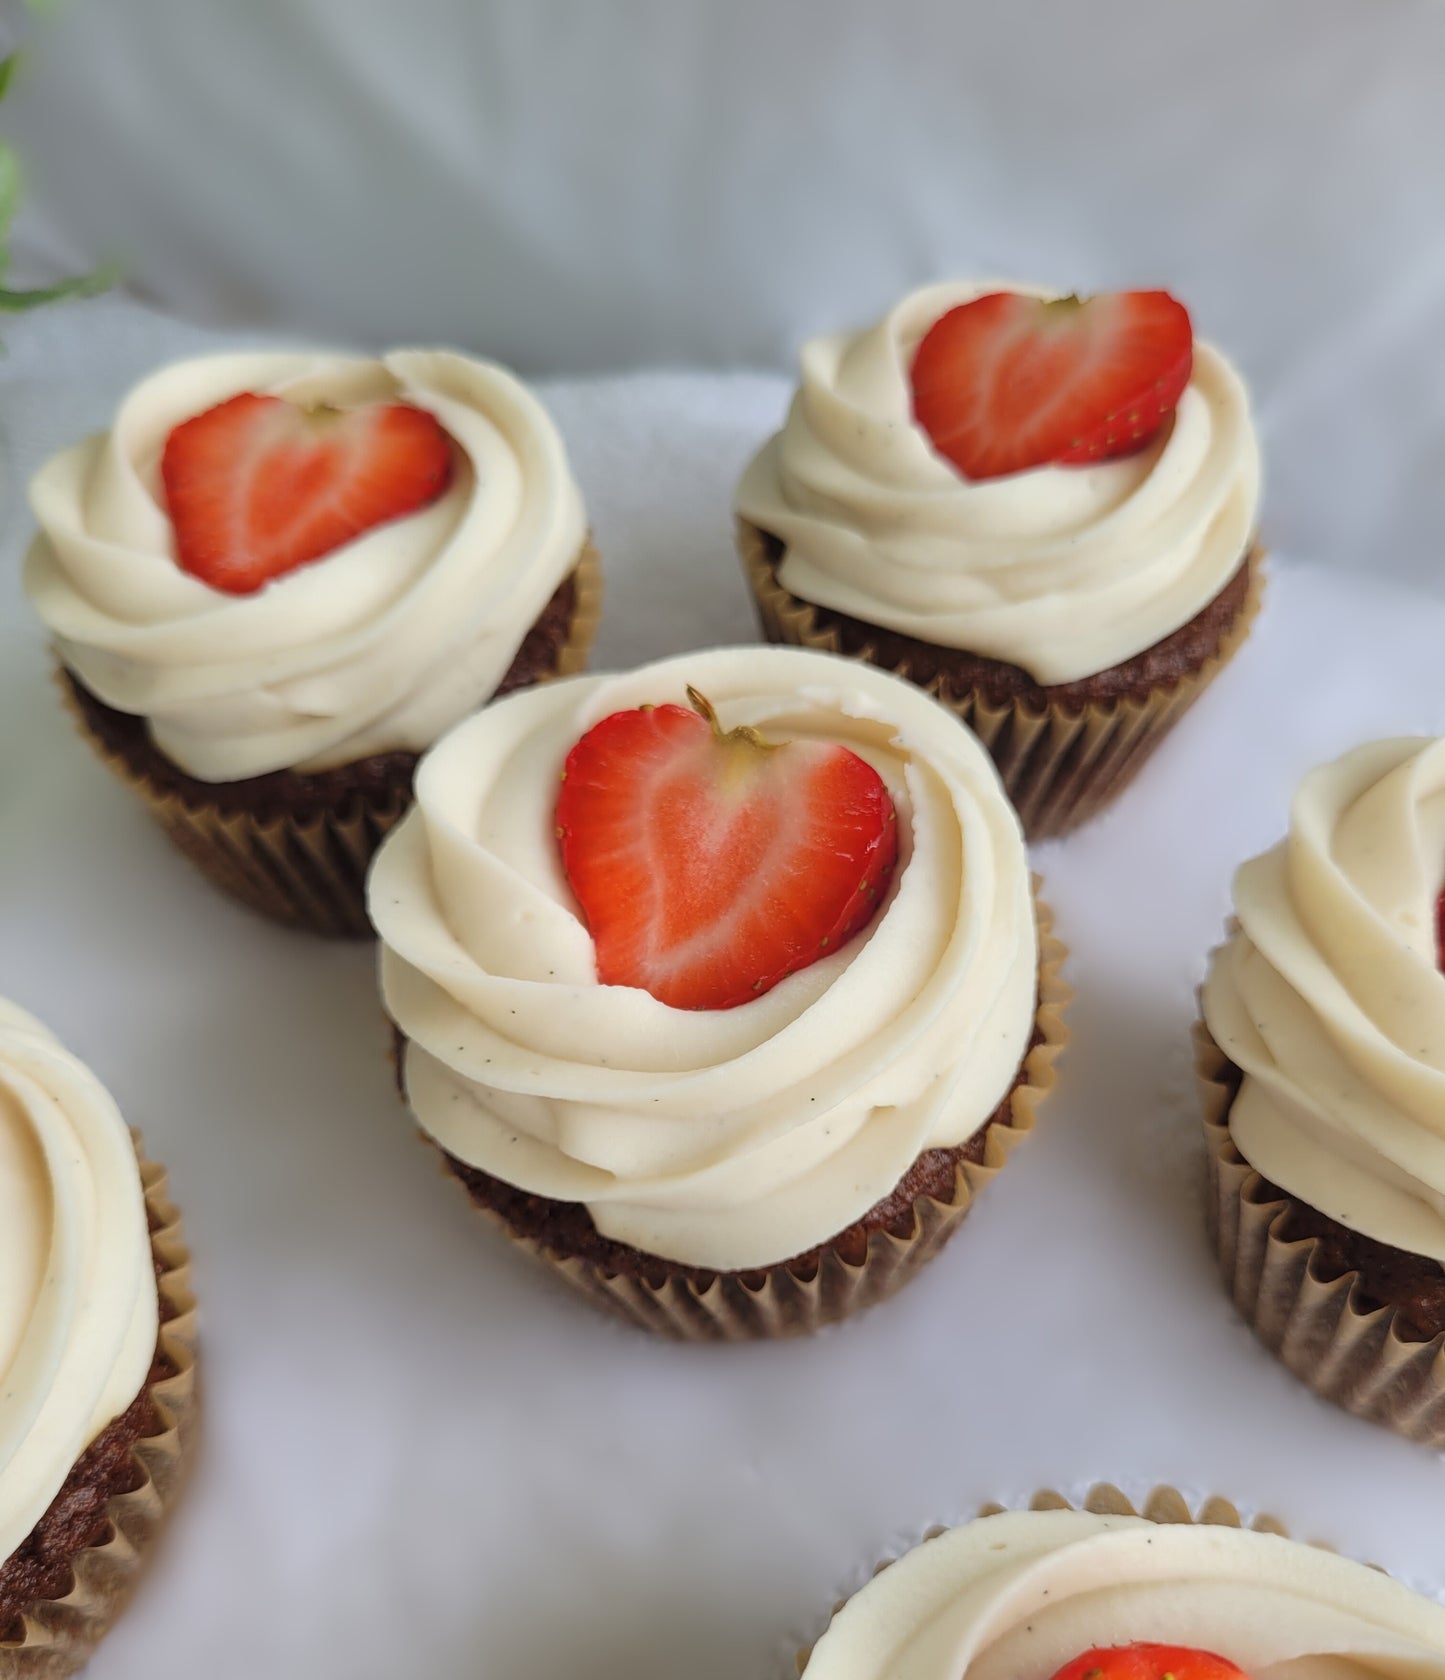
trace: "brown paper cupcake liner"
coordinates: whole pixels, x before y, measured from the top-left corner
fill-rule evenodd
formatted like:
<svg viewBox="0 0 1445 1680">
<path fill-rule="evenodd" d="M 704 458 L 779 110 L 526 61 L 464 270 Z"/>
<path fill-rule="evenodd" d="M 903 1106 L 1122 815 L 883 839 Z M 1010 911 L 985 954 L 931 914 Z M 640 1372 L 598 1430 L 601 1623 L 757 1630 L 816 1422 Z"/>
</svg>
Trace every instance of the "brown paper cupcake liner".
<svg viewBox="0 0 1445 1680">
<path fill-rule="evenodd" d="M 1332 1274 L 1320 1264 L 1318 1237 L 1289 1238 L 1284 1234 L 1292 1203 L 1273 1189 L 1239 1152 L 1229 1131 L 1228 1116 L 1238 1086 L 1236 1070 L 1201 1022 L 1194 1029 L 1196 1071 L 1202 1102 L 1208 1166 L 1207 1223 L 1225 1284 L 1238 1311 L 1266 1347 L 1313 1392 L 1354 1414 L 1436 1449 L 1445 1447 L 1445 1334 L 1427 1340 L 1409 1335 L 1395 1308 L 1365 1302 L 1357 1270 Z"/>
<path fill-rule="evenodd" d="M 107 1533 L 101 1541 L 78 1552 L 71 1561 L 72 1585 L 63 1597 L 36 1601 L 23 1614 L 23 1635 L 17 1640 L 0 1639 L 0 1680 L 60 1680 L 80 1669 L 129 1601 L 187 1476 L 196 1443 L 198 1419 L 196 1383 L 196 1310 L 180 1214 L 169 1199 L 166 1171 L 145 1158 L 136 1139 L 163 1316 L 157 1349 L 171 1372 L 146 1387 L 160 1426 L 157 1432 L 138 1439 L 130 1456 L 138 1485 L 131 1491 L 112 1497 L 106 1504 Z"/>
<path fill-rule="evenodd" d="M 175 845 L 221 890 L 276 922 L 333 937 L 371 937 L 373 933 L 366 911 L 365 884 L 370 863 L 383 838 L 412 805 L 411 764 L 376 786 L 356 786 L 334 810 L 264 816 L 194 800 L 162 786 L 98 736 L 66 685 L 67 704 L 87 740 L 113 771 L 144 803 Z M 566 639 L 558 653 L 553 675 L 568 676 L 584 670 L 600 617 L 602 578 L 597 552 L 588 541 L 575 568 L 576 602 Z"/>
<path fill-rule="evenodd" d="M 1244 604 L 1212 657 L 1171 684 L 1140 698 L 1125 698 L 1070 707 L 1054 704 L 1043 711 L 1022 701 L 996 706 L 974 692 L 954 693 L 943 673 L 921 686 L 959 716 L 980 739 L 993 760 L 1030 841 L 1059 836 L 1087 822 L 1121 794 L 1167 734 L 1238 651 L 1258 614 L 1263 594 L 1262 549 L 1248 555 L 1249 585 Z M 890 665 L 876 658 L 872 648 L 845 650 L 837 627 L 821 622 L 817 608 L 790 593 L 778 581 L 763 533 L 746 521 L 738 522 L 739 545 L 766 639 L 858 658 L 913 681 L 907 664 Z"/>
<path fill-rule="evenodd" d="M 1289 1538 L 1287 1528 L 1275 1518 L 1263 1514 L 1247 1523 L 1234 1503 L 1215 1495 L 1194 1504 L 1172 1486 L 1160 1485 L 1153 1488 L 1138 1507 L 1116 1485 L 1097 1482 L 1077 1504 L 1053 1490 L 1041 1490 L 1030 1499 L 1028 1511 L 1079 1510 L 1102 1516 L 1140 1517 L 1157 1524 L 1200 1525 L 1253 1530 Z M 978 1510 L 979 1519 L 999 1515 L 1016 1508 L 990 1501 Z M 813 1646 L 800 1650 L 796 1660 L 797 1673 L 801 1678 L 812 1656 Z M 945 1526 L 929 1529 L 920 1543 L 925 1544 L 949 1532 Z M 897 1558 L 881 1561 L 872 1572 L 874 1577 L 886 1571 Z M 836 1616 L 849 1601 L 846 1597 L 834 1604 L 832 1615 Z"/>
<path fill-rule="evenodd" d="M 675 1340 L 706 1342 L 775 1339 L 809 1334 L 890 1297 L 945 1246 L 986 1186 L 1001 1172 L 1016 1148 L 1034 1128 L 1039 1105 L 1057 1083 L 1056 1063 L 1069 1037 L 1062 1013 L 1072 993 L 1061 972 L 1068 951 L 1052 932 L 1052 913 L 1038 896 L 1038 879 L 1034 883 L 1040 947 L 1039 993 L 1034 1042 L 1024 1060 L 1010 1100 L 1010 1121 L 989 1126 L 982 1162 L 959 1161 L 948 1201 L 921 1195 L 914 1204 L 912 1230 L 902 1237 L 886 1229 L 870 1233 L 863 1259 L 855 1262 L 828 1245 L 809 1257 L 754 1271 L 701 1275 L 686 1270 L 656 1282 L 642 1276 L 613 1274 L 594 1260 L 553 1252 L 544 1241 L 515 1231 L 492 1209 L 480 1209 L 505 1235 L 601 1309 L 633 1325 Z"/>
</svg>

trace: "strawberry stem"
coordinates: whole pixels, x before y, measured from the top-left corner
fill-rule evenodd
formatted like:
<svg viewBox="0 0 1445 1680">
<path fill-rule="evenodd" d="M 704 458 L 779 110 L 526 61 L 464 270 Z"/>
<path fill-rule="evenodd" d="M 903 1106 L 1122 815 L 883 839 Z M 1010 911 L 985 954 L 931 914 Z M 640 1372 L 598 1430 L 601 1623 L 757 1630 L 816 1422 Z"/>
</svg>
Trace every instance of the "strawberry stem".
<svg viewBox="0 0 1445 1680">
<path fill-rule="evenodd" d="M 781 743 L 771 741 L 751 726 L 739 726 L 729 731 L 723 731 L 711 702 L 696 689 L 689 684 L 685 690 L 691 707 L 708 722 L 716 740 L 723 743 L 745 743 L 755 748 L 766 751 L 775 750 Z"/>
<path fill-rule="evenodd" d="M 302 412 L 306 420 L 322 428 L 341 418 L 345 411 L 335 404 L 324 400 L 302 406 Z"/>
</svg>

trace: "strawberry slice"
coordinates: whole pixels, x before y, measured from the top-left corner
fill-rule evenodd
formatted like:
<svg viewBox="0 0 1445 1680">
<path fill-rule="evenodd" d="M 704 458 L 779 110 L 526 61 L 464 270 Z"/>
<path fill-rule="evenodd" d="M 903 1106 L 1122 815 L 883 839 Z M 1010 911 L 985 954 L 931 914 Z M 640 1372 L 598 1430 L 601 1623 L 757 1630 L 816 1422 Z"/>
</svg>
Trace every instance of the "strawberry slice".
<svg viewBox="0 0 1445 1680">
<path fill-rule="evenodd" d="M 436 500 L 447 488 L 453 467 L 450 438 L 432 414 L 405 404 L 374 404 L 346 411 L 323 406 L 305 408 L 277 397 L 243 393 L 175 427 L 168 436 L 161 460 L 161 476 L 181 569 L 225 594 L 252 594 L 273 579 L 319 559 L 376 526 L 404 516 Z"/>
<path fill-rule="evenodd" d="M 1094 1648 L 1073 1659 L 1056 1673 L 1052 1680 L 1245 1680 L 1243 1671 L 1229 1660 L 1212 1653 L 1194 1648 L 1154 1643 L 1140 1642 L 1122 1646 Z"/>
<path fill-rule="evenodd" d="M 992 293 L 950 310 L 934 323 L 917 347 L 911 372 L 915 418 L 937 450 L 971 480 L 992 479 L 1048 464 L 1084 464 L 1132 453 L 1146 446 L 1172 414 L 1189 381 L 1193 362 L 1193 331 L 1188 311 L 1165 291 L 1143 291 L 1047 301 L 1012 293 Z"/>
<path fill-rule="evenodd" d="M 555 814 L 563 865 L 594 939 L 601 982 L 638 987 L 677 1009 L 723 1009 L 746 1003 L 843 944 L 870 921 L 891 879 L 897 856 L 897 816 L 887 788 L 872 767 L 842 745 L 811 741 L 772 744 L 750 728 L 721 731 L 709 702 L 689 688 L 692 710 L 672 704 L 613 713 L 584 734 L 567 758 Z"/>
</svg>

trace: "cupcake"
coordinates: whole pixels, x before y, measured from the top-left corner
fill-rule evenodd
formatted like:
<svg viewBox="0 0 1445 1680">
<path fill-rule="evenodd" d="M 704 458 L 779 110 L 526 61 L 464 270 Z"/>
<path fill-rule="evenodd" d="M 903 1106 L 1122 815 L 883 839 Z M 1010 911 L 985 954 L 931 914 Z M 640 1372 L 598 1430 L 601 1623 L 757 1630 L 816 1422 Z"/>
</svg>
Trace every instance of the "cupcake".
<svg viewBox="0 0 1445 1680">
<path fill-rule="evenodd" d="M 185 852 L 223 889 L 277 920 L 323 933 L 365 935 L 364 874 L 379 839 L 407 807 L 418 753 L 489 696 L 582 668 L 597 620 L 599 582 L 580 497 L 556 428 L 537 400 L 504 369 L 452 353 L 403 351 L 376 360 L 302 352 L 225 354 L 171 365 L 141 382 L 122 403 L 111 429 L 51 459 L 30 491 L 40 531 L 26 562 L 26 590 L 53 639 L 64 690 L 86 738 Z"/>
<path fill-rule="evenodd" d="M 1374 1569 L 1288 1538 L 1273 1524 L 1247 1528 L 1227 1501 L 1211 1499 L 1194 1518 L 1181 1494 L 1156 1489 L 1141 1517 L 1116 1488 L 1097 1487 L 1079 1511 L 1055 1494 L 1040 1495 L 1028 1511 L 997 1511 L 952 1531 L 939 1531 L 883 1570 L 836 1612 L 826 1634 L 798 1663 L 805 1680 L 1101 1680 L 1277 1680 L 1349 1675 L 1354 1680 L 1395 1680 L 1403 1673 L 1434 1680 L 1445 1674 L 1445 1610 Z"/>
<path fill-rule="evenodd" d="M 1187 310 L 1163 291 L 1058 299 L 1026 286 L 952 282 L 915 291 L 870 329 L 818 338 L 803 348 L 801 385 L 785 424 L 748 465 L 737 495 L 740 548 L 766 637 L 844 653 L 908 676 L 957 712 L 991 751 L 1030 839 L 1066 833 L 1110 803 L 1243 641 L 1258 606 L 1261 558 L 1254 536 L 1260 485 L 1259 455 L 1244 385 L 1218 351 L 1195 341 Z"/>
<path fill-rule="evenodd" d="M 623 676 L 579 679 L 514 694 L 460 725 L 422 759 L 415 807 L 382 846 L 369 881 L 385 1004 L 399 1034 L 401 1079 L 413 1116 L 472 1198 L 514 1240 L 593 1300 L 638 1325 L 684 1339 L 734 1339 L 804 1333 L 889 1295 L 941 1246 L 1032 1124 L 1063 1040 L 1061 950 L 1034 899 L 1018 822 L 979 743 L 927 695 L 889 675 L 806 650 L 742 648 L 684 655 Z"/>
<path fill-rule="evenodd" d="M 167 1199 L 164 1172 L 140 1159 L 117 1108 L 97 1079 L 30 1016 L 0 1000 L 0 1675 L 49 1680 L 79 1669 L 127 1601 L 180 1487 L 194 1441 L 194 1312 L 178 1215 Z"/>
<path fill-rule="evenodd" d="M 1240 868 L 1234 886 L 1236 922 L 1210 965 L 1196 1040 L 1210 1169 L 1209 1219 L 1223 1274 L 1237 1307 L 1267 1347 L 1319 1395 L 1413 1439 L 1445 1448 L 1445 973 L 1445 740 L 1397 739 L 1365 746 L 1306 776 L 1295 795 L 1287 840 Z"/>
</svg>

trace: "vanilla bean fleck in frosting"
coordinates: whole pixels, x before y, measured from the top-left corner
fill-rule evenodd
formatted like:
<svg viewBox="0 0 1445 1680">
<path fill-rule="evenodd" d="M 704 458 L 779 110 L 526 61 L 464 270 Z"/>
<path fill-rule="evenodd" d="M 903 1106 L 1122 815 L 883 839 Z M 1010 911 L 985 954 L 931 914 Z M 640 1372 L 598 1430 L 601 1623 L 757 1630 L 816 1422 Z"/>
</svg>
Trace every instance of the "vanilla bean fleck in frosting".
<svg viewBox="0 0 1445 1680">
<path fill-rule="evenodd" d="M 1282 1189 L 1350 1229 L 1398 1248 L 1445 1262 L 1445 976 L 1439 968 L 1435 911 L 1445 878 L 1445 740 L 1399 739 L 1367 745 L 1307 775 L 1295 796 L 1287 840 L 1239 869 L 1234 888 L 1237 930 L 1215 955 L 1203 994 L 1204 1020 L 1217 1045 L 1246 1076 L 1228 1114 L 1231 1135 L 1250 1165 Z"/>
<path fill-rule="evenodd" d="M 874 327 L 815 338 L 801 352 L 801 383 L 785 425 L 748 465 L 737 495 L 738 513 L 785 545 L 778 582 L 800 599 L 930 643 L 1018 665 L 1046 686 L 1084 679 L 1143 652 L 1194 618 L 1219 593 L 1245 558 L 1255 527 L 1260 490 L 1259 452 L 1243 382 L 1219 353 L 1196 339 L 1192 379 L 1160 436 L 1138 455 L 1084 466 L 1050 465 L 988 481 L 970 481 L 938 453 L 913 417 L 910 371 L 916 348 L 933 323 L 952 308 L 994 291 L 1056 295 L 1010 281 L 936 284 L 907 296 Z"/>
<path fill-rule="evenodd" d="M 446 351 L 397 351 L 376 360 L 322 353 L 262 352 L 214 356 L 168 365 L 132 389 L 109 430 L 54 457 L 36 476 L 30 494 L 41 532 L 26 562 L 26 588 L 64 663 L 89 691 L 114 708 L 146 718 L 155 744 L 181 769 L 205 781 L 228 782 L 282 769 L 318 771 L 387 750 L 419 750 L 493 693 L 544 606 L 576 562 L 586 536 L 582 505 L 559 434 L 537 398 L 503 368 Z M 401 400 L 432 413 L 455 443 L 455 468 L 449 490 L 431 505 L 373 529 L 248 596 L 227 595 L 179 569 L 159 475 L 160 454 L 174 426 L 244 391 L 342 407 Z"/>
<path fill-rule="evenodd" d="M 455 728 L 420 764 L 414 808 L 384 844 L 370 876 L 369 909 L 380 936 L 385 1005 L 407 1039 L 405 1081 L 412 1110 L 428 1136 L 458 1159 L 532 1193 L 586 1205 L 602 1235 L 683 1264 L 731 1271 L 781 1262 L 837 1235 L 893 1189 L 923 1150 L 962 1144 L 986 1122 L 1012 1085 L 1029 1045 L 1035 1014 L 1039 954 L 1029 874 L 1017 819 L 979 742 L 928 695 L 888 674 L 808 650 L 749 647 L 682 656 L 624 676 L 578 678 L 510 695 Z M 885 903 L 864 933 L 749 1003 L 719 1011 L 674 1010 L 640 989 L 598 983 L 592 942 L 564 875 L 554 832 L 556 791 L 568 750 L 602 717 L 647 703 L 683 702 L 688 684 L 708 696 L 724 729 L 750 724 L 772 738 L 840 741 L 879 771 L 899 811 L 900 861 Z"/>
<path fill-rule="evenodd" d="M 12 1555 L 44 1514 L 83 1451 L 140 1394 L 156 1352 L 159 1309 L 143 1193 L 132 1141 L 115 1104 L 96 1077 L 29 1015 L 0 999 L 0 1561 Z"/>
<path fill-rule="evenodd" d="M 1252 1680 L 1435 1680 L 1445 1675 L 1445 1609 L 1362 1564 L 1273 1534 L 1202 1524 L 1166 1524 L 1072 1511 L 1023 1511 L 990 1516 L 926 1541 L 876 1576 L 839 1611 L 809 1659 L 804 1680 L 1047 1680 L 1073 1659 L 1094 1648 L 1150 1642 L 1207 1650 L 1234 1662 Z"/>
</svg>

